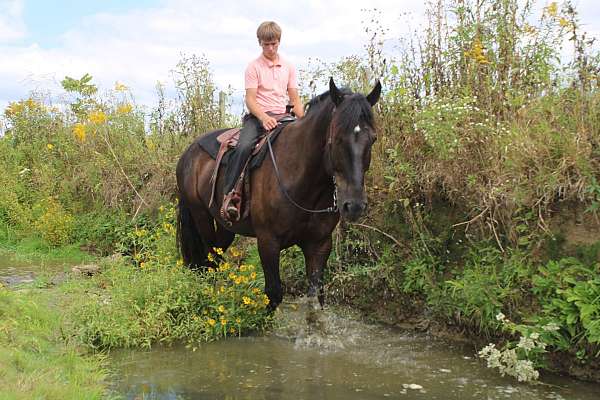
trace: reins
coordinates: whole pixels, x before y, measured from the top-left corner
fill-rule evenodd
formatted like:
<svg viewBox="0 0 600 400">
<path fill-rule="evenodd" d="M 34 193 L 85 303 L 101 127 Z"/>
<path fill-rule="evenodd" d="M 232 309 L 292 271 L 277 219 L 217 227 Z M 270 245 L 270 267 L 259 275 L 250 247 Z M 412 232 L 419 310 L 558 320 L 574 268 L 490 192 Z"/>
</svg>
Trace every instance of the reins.
<svg viewBox="0 0 600 400">
<path fill-rule="evenodd" d="M 272 148 L 270 136 L 267 137 L 267 142 L 271 159 L 273 163 L 275 173 L 278 183 L 280 189 L 287 199 L 291 203 L 298 208 L 306 212 L 313 213 L 333 213 L 338 212 L 337 197 L 337 186 L 334 174 L 332 177 L 334 186 L 333 199 L 333 206 L 323 209 L 314 210 L 308 209 L 302 206 L 292 199 L 287 191 L 282 184 L 280 174 Z"/>
</svg>

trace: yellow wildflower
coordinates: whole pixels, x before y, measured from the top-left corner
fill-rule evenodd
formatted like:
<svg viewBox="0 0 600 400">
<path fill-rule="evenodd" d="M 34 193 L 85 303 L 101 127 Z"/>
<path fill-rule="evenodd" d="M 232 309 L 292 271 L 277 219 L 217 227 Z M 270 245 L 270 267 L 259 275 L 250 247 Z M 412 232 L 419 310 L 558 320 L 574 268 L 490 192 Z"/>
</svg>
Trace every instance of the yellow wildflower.
<svg viewBox="0 0 600 400">
<path fill-rule="evenodd" d="M 242 264 L 239 269 L 240 269 L 241 272 L 245 272 L 247 270 L 247 266 L 243 264 Z"/>
<path fill-rule="evenodd" d="M 246 296 L 243 296 L 242 300 L 245 305 L 249 305 L 253 303 L 253 300 L 250 298 Z"/>
<path fill-rule="evenodd" d="M 255 280 L 257 276 L 256 272 L 252 272 L 250 275 L 250 278 L 253 280 Z"/>
<path fill-rule="evenodd" d="M 230 254 L 234 257 L 238 257 L 242 254 L 236 249 L 238 248 L 232 247 L 231 247 L 229 251 L 230 251 Z"/>
<path fill-rule="evenodd" d="M 464 52 L 465 56 L 473 59 L 481 64 L 489 64 L 489 60 L 486 57 L 484 53 L 484 48 L 479 38 L 476 38 L 473 42 L 472 46 L 470 50 Z"/>
<path fill-rule="evenodd" d="M 176 261 L 176 266 L 178 267 L 183 266 L 183 258 L 182 260 L 181 258 Z"/>
<path fill-rule="evenodd" d="M 221 265 L 219 269 L 224 272 L 229 270 L 230 268 L 230 264 L 226 262 L 222 264 Z"/>
<path fill-rule="evenodd" d="M 19 114 L 24 110 L 24 106 L 22 102 L 10 102 L 4 113 L 8 117 L 15 116 Z"/>
<path fill-rule="evenodd" d="M 225 307 L 223 305 L 219 305 L 218 310 L 220 313 L 224 313 L 225 311 Z"/>
<path fill-rule="evenodd" d="M 536 33 L 536 28 L 526 23 L 525 25 L 524 23 L 523 29 L 525 33 L 530 34 L 532 35 Z"/>
<path fill-rule="evenodd" d="M 209 262 L 213 262 L 215 261 L 214 257 L 210 252 L 207 257 L 207 258 Z"/>
<path fill-rule="evenodd" d="M 128 88 L 128 87 L 122 83 L 118 82 L 115 82 L 115 86 L 114 90 L 119 92 L 123 92 L 129 89 Z"/>
<path fill-rule="evenodd" d="M 233 327 L 231 327 L 229 331 L 230 333 L 235 334 L 236 332 L 235 328 Z"/>
<path fill-rule="evenodd" d="M 233 272 L 230 272 L 228 276 L 229 279 L 233 281 L 237 279 L 237 275 Z"/>
<path fill-rule="evenodd" d="M 227 319 L 221 318 L 220 321 L 221 325 L 224 326 L 227 324 Z"/>
<path fill-rule="evenodd" d="M 236 277 L 236 280 L 235 278 L 234 282 L 236 285 L 240 285 L 243 281 L 243 277 Z"/>
<path fill-rule="evenodd" d="M 559 25 L 562 27 L 568 27 L 570 24 L 568 20 L 566 18 L 562 17 L 559 20 Z"/>
<path fill-rule="evenodd" d="M 52 150 L 54 146 L 54 145 L 50 143 L 49 142 L 46 146 L 48 150 Z"/>
<path fill-rule="evenodd" d="M 237 320 L 235 320 L 238 325 L 241 324 L 241 320 L 238 316 L 238 318 L 235 319 Z"/>
<path fill-rule="evenodd" d="M 548 5 L 548 6 L 544 8 L 544 10 L 549 16 L 554 17 L 556 16 L 558 11 L 558 7 L 557 2 L 553 2 Z"/>
<path fill-rule="evenodd" d="M 258 294 L 262 291 L 258 288 L 253 288 L 252 291 L 254 294 Z"/>
<path fill-rule="evenodd" d="M 220 248 L 213 248 L 214 251 L 219 255 L 223 255 L 223 250 Z"/>
<path fill-rule="evenodd" d="M 214 319 L 210 318 L 209 317 L 208 321 L 207 321 L 210 326 L 214 326 L 216 323 L 216 321 Z"/>
<path fill-rule="evenodd" d="M 98 111 L 94 111 L 89 114 L 89 121 L 96 124 L 101 124 L 106 122 L 107 121 L 107 117 L 105 113 L 100 110 L 96 110 Z"/>
<path fill-rule="evenodd" d="M 214 268 L 210 267 L 209 266 L 208 271 L 209 273 L 213 273 L 214 272 Z"/>
<path fill-rule="evenodd" d="M 268 305 L 270 301 L 267 295 L 263 295 L 263 303 L 264 305 Z"/>
<path fill-rule="evenodd" d="M 76 123 L 73 127 L 73 133 L 77 140 L 81 141 L 79 142 L 84 142 L 86 138 L 86 129 L 85 125 L 80 123 Z"/>
<path fill-rule="evenodd" d="M 133 107 L 131 104 L 127 103 L 126 103 L 118 106 L 116 111 L 117 111 L 118 114 L 126 114 L 130 113 L 133 109 Z"/>
<path fill-rule="evenodd" d="M 140 268 L 144 269 L 143 268 L 145 267 L 145 263 L 143 262 L 140 263 Z"/>
<path fill-rule="evenodd" d="M 164 206 L 161 205 L 158 210 L 159 210 L 160 213 L 163 213 L 165 209 Z"/>
<path fill-rule="evenodd" d="M 219 289 L 220 294 L 221 293 L 224 293 L 225 291 L 225 289 L 222 285 Z"/>
<path fill-rule="evenodd" d="M 147 232 L 145 229 L 139 229 L 139 231 L 136 227 L 135 232 L 136 236 L 141 237 L 145 236 Z"/>
</svg>

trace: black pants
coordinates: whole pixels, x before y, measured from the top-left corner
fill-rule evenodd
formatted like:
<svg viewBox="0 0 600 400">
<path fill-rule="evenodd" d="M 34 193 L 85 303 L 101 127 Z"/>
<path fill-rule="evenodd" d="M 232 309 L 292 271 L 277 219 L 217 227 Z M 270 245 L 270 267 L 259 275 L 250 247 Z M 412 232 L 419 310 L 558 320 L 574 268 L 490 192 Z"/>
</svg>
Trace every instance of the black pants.
<svg viewBox="0 0 600 400">
<path fill-rule="evenodd" d="M 243 126 L 240 132 L 238 145 L 230 151 L 230 153 L 225 174 L 224 194 L 228 194 L 233 188 L 242 171 L 242 169 L 250 156 L 253 149 L 258 140 L 258 138 L 264 131 L 262 124 L 253 114 L 246 114 L 243 119 Z"/>
</svg>

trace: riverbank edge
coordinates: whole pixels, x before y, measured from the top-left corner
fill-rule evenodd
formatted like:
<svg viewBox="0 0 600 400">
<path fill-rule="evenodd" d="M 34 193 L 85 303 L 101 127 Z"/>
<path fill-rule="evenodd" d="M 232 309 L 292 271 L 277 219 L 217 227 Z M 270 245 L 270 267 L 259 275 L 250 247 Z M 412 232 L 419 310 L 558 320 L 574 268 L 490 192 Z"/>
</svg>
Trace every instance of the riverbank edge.
<svg viewBox="0 0 600 400">
<path fill-rule="evenodd" d="M 455 341 L 468 344 L 472 347 L 473 355 L 477 358 L 477 352 L 491 342 L 500 343 L 510 339 L 508 335 L 497 332 L 495 337 L 487 338 L 467 326 L 451 322 L 430 311 L 422 296 L 404 294 L 383 290 L 379 292 L 373 290 L 369 283 L 359 278 L 353 281 L 346 280 L 344 284 L 329 282 L 326 292 L 326 303 L 341 306 L 351 307 L 357 311 L 368 321 L 408 331 L 425 333 L 439 339 Z M 547 359 L 548 367 L 539 372 L 546 372 L 569 376 L 576 379 L 589 382 L 600 383 L 600 361 L 592 364 L 582 364 L 575 355 L 562 351 L 549 352 Z M 302 289 L 288 285 L 286 289 L 291 296 L 299 296 Z"/>
<path fill-rule="evenodd" d="M 120 398 L 112 393 L 109 388 L 110 372 L 105 354 L 88 352 L 63 334 L 63 317 L 57 299 L 64 295 L 59 292 L 61 287 L 53 285 L 38 289 L 33 283 L 10 288 L 0 283 L 0 342 L 4 348 L 0 353 L 0 365 L 3 365 L 0 383 L 0 398 L 15 399 L 45 398 L 50 399 L 69 399 L 78 400 L 82 398 L 93 400 L 108 399 L 116 400 Z"/>
</svg>

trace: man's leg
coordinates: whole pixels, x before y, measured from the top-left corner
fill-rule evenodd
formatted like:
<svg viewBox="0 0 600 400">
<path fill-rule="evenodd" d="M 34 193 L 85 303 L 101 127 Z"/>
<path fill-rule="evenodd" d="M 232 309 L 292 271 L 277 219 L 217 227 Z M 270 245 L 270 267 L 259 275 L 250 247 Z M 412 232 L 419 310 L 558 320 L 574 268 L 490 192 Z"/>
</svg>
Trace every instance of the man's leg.
<svg viewBox="0 0 600 400">
<path fill-rule="evenodd" d="M 244 117 L 244 124 L 240 134 L 237 146 L 231 150 L 231 154 L 228 160 L 228 164 L 225 172 L 224 193 L 226 198 L 234 188 L 235 185 L 257 141 L 259 135 L 264 131 L 260 122 L 255 116 Z M 237 211 L 234 206 L 232 210 L 223 210 L 232 212 Z"/>
</svg>

